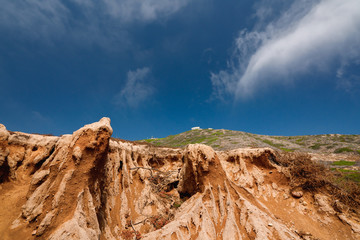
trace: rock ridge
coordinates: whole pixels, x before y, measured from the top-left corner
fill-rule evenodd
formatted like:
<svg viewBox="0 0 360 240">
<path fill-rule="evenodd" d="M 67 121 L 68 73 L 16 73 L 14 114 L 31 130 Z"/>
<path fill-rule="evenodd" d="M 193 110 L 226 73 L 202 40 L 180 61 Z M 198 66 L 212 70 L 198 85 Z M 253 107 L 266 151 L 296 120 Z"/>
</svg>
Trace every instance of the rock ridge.
<svg viewBox="0 0 360 240">
<path fill-rule="evenodd" d="M 332 200 L 325 194 L 319 193 L 315 195 L 304 192 L 302 196 L 292 197 L 288 179 L 282 167 L 276 164 L 276 153 L 271 148 L 246 148 L 227 151 L 214 151 L 211 147 L 200 144 L 191 144 L 182 149 L 160 147 L 123 141 L 111 138 L 113 132 L 109 118 L 103 118 L 98 122 L 86 125 L 73 133 L 59 137 L 38 135 L 7 131 L 4 125 L 0 125 L 0 199 L 4 207 L 0 211 L 0 233 L 4 239 L 141 239 L 213 239 L 360 239 L 360 231 L 359 216 L 350 215 L 339 203 L 333 207 Z"/>
</svg>

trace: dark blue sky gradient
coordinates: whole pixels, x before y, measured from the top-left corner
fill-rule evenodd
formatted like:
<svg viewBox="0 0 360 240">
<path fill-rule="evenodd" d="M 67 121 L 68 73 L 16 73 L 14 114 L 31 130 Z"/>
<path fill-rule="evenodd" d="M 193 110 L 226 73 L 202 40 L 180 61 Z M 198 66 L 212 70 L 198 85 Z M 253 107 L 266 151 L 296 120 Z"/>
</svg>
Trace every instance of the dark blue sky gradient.
<svg viewBox="0 0 360 240">
<path fill-rule="evenodd" d="M 186 131 L 195 126 L 229 129 L 261 134 L 278 135 L 296 135 L 333 133 L 360 134 L 360 102 L 359 65 L 354 63 L 347 66 L 347 75 L 354 79 L 351 89 L 340 88 L 336 77 L 337 59 L 321 71 L 311 71 L 293 76 L 287 84 L 277 83 L 262 86 L 250 97 L 236 101 L 230 97 L 225 102 L 213 97 L 213 88 L 210 77 L 212 73 L 216 73 L 227 68 L 227 64 L 233 52 L 234 42 L 242 29 L 255 29 L 257 23 L 253 1 L 207 1 L 202 0 L 190 3 L 173 13 L 148 21 L 135 21 L 123 23 L 119 20 L 106 20 L 106 15 L 93 16 L 98 18 L 100 30 L 79 32 L 87 22 L 79 5 L 69 5 L 70 1 L 63 2 L 73 12 L 66 20 L 66 27 L 64 31 L 58 32 L 43 28 L 40 21 L 38 28 L 32 28 L 27 31 L 17 26 L 0 25 L 0 123 L 4 124 L 9 130 L 33 133 L 49 133 L 57 135 L 71 133 L 84 125 L 99 120 L 103 115 L 111 118 L 115 137 L 132 140 L 154 137 L 162 137 Z M 117 103 L 117 96 L 126 84 L 128 72 L 145 67 L 151 69 L 145 82 L 153 88 L 152 94 L 136 106 Z"/>
</svg>

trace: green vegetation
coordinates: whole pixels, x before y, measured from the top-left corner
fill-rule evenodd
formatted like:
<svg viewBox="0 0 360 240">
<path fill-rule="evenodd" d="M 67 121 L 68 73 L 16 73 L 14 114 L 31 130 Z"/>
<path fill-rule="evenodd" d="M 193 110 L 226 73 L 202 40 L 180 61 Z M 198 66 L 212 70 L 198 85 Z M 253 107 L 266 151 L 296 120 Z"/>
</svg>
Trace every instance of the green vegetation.
<svg viewBox="0 0 360 240">
<path fill-rule="evenodd" d="M 355 162 L 340 160 L 341 161 L 336 161 L 332 163 L 332 165 L 337 166 L 350 166 L 355 165 Z"/>
<path fill-rule="evenodd" d="M 360 172 L 356 170 L 341 169 L 335 168 L 331 168 L 332 171 L 335 171 L 341 173 L 341 174 L 336 180 L 336 182 L 340 183 L 345 184 L 349 182 L 354 182 L 358 184 L 360 184 Z"/>
<path fill-rule="evenodd" d="M 205 130 L 195 130 L 189 131 L 175 135 L 171 135 L 167 137 L 163 138 L 149 139 L 142 140 L 140 141 L 150 143 L 156 146 L 181 147 L 184 147 L 189 144 L 193 144 L 200 143 L 212 146 L 212 144 L 216 142 L 219 138 L 219 136 L 224 135 L 224 134 L 221 129 L 221 131 L 216 131 L 207 129 Z"/>
<path fill-rule="evenodd" d="M 317 143 L 309 147 L 312 149 L 315 150 L 319 150 L 322 145 L 322 144 Z"/>
<path fill-rule="evenodd" d="M 261 141 L 271 146 L 278 148 L 280 148 L 284 146 L 283 144 L 278 144 L 274 143 L 271 141 L 267 139 L 261 139 Z"/>
<path fill-rule="evenodd" d="M 269 140 L 265 139 L 264 140 L 260 140 L 269 145 L 274 145 L 274 143 Z"/>
<path fill-rule="evenodd" d="M 302 138 L 296 139 L 295 142 L 300 145 L 305 145 L 303 136 Z"/>
<path fill-rule="evenodd" d="M 338 153 L 349 152 L 353 152 L 353 150 L 347 147 L 342 147 L 344 148 L 339 148 L 334 151 L 334 153 Z"/>
<path fill-rule="evenodd" d="M 176 209 L 180 207 L 182 203 L 180 202 L 175 202 L 172 206 L 173 208 L 177 208 Z"/>
<path fill-rule="evenodd" d="M 302 188 L 304 191 L 315 192 L 320 190 L 325 191 L 330 195 L 339 200 L 343 203 L 354 209 L 359 209 L 360 203 L 360 173 L 351 171 L 331 171 L 323 165 L 312 161 L 310 155 L 296 152 L 297 153 L 283 153 L 278 156 L 277 160 L 280 165 L 287 168 L 291 177 L 290 178 L 290 185 L 294 188 Z"/>
<path fill-rule="evenodd" d="M 214 138 L 210 138 L 206 139 L 206 144 L 210 145 L 219 139 L 216 137 L 212 137 Z"/>
<path fill-rule="evenodd" d="M 282 147 L 280 147 L 280 149 L 286 152 L 294 152 L 294 149 L 290 149 Z"/>
<path fill-rule="evenodd" d="M 184 147 L 189 144 L 193 144 L 198 143 L 207 145 L 219 150 L 233 149 L 239 147 L 262 147 L 267 146 L 281 150 L 285 152 L 310 152 L 314 150 L 318 152 L 327 153 L 355 153 L 360 155 L 360 149 L 357 147 L 360 143 L 360 135 L 341 135 L 337 134 L 292 136 L 272 136 L 253 134 L 244 132 L 219 129 L 205 129 L 201 130 L 191 130 L 178 134 L 169 136 L 164 138 L 146 139 L 142 140 L 142 142 L 150 143 L 155 146 L 178 147 Z"/>
<path fill-rule="evenodd" d="M 148 143 L 150 143 L 158 139 L 144 139 L 146 140 L 142 140 Z"/>
<path fill-rule="evenodd" d="M 352 181 L 358 183 L 360 183 L 360 173 L 356 172 L 357 173 L 352 173 L 344 174 L 341 178 L 341 180 L 346 181 Z"/>
<path fill-rule="evenodd" d="M 212 133 L 212 135 L 221 136 L 219 135 L 224 135 L 224 133 L 220 131 L 215 131 L 217 132 Z"/>
<path fill-rule="evenodd" d="M 345 173 L 359 173 L 359 171 L 355 170 L 351 170 L 339 168 L 331 168 L 332 171 L 339 171 Z"/>
</svg>

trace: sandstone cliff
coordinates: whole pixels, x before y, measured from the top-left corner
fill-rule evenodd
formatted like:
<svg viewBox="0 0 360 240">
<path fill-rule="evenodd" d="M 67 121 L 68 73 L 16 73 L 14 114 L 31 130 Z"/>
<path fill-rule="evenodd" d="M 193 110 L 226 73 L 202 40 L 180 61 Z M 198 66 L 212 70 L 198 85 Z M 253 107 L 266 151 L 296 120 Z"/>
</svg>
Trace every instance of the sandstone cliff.
<svg viewBox="0 0 360 240">
<path fill-rule="evenodd" d="M 285 169 L 278 165 L 274 151 L 268 148 L 253 149 L 249 148 L 218 152 L 207 146 L 199 144 L 189 145 L 184 149 L 159 148 L 143 144 L 137 144 L 111 138 L 112 130 L 109 118 L 104 118 L 97 122 L 83 127 L 72 134 L 59 137 L 10 132 L 0 124 L 0 236 L 4 239 L 162 239 L 340 239 L 360 239 L 359 216 L 344 208 L 336 208 L 335 202 L 324 193 L 290 192 L 289 181 Z"/>
</svg>

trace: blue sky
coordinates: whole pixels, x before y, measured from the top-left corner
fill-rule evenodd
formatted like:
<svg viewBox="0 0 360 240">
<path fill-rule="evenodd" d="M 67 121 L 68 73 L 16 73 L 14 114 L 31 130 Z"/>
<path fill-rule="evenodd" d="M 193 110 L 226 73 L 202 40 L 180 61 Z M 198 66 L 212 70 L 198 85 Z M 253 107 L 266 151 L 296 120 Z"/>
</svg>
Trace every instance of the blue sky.
<svg viewBox="0 0 360 240">
<path fill-rule="evenodd" d="M 56 135 L 71 133 L 85 124 L 97 121 L 104 116 L 111 117 L 115 137 L 132 140 L 154 137 L 163 137 L 188 130 L 194 126 L 229 129 L 269 135 L 297 135 L 335 133 L 360 134 L 360 0 L 293 0 L 289 1 L 275 0 L 229 0 L 225 1 L 205 0 L 106 0 L 102 1 L 80 0 L 13 0 L 1 2 L 0 16 L 0 122 L 10 130 L 34 133 L 51 133 Z"/>
</svg>

